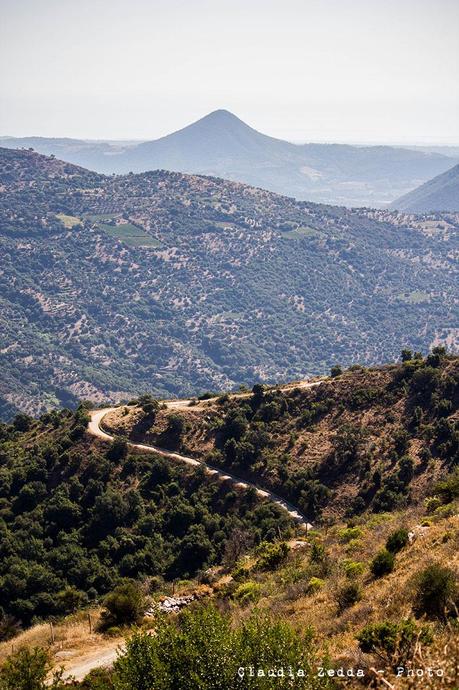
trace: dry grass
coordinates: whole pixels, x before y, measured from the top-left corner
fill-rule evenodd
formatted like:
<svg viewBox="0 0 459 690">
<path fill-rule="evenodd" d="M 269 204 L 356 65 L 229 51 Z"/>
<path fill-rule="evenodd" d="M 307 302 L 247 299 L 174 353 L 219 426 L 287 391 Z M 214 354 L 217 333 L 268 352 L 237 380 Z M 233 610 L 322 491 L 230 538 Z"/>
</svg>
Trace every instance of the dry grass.
<svg viewBox="0 0 459 690">
<path fill-rule="evenodd" d="M 235 622 L 248 618 L 254 606 L 270 610 L 276 617 L 288 620 L 300 630 L 310 626 L 315 629 L 319 654 L 326 653 L 339 665 L 346 667 L 368 667 L 373 660 L 360 652 L 355 636 L 367 623 L 386 620 L 399 621 L 412 615 L 412 597 L 411 582 L 414 574 L 433 561 L 448 565 L 459 574 L 459 515 L 439 519 L 426 529 L 421 527 L 422 514 L 419 508 L 405 513 L 386 516 L 371 516 L 359 526 L 362 535 L 353 543 L 344 541 L 341 531 L 346 525 L 335 526 L 314 537 L 324 543 L 328 556 L 328 572 L 323 574 L 324 586 L 318 591 L 308 595 L 307 581 L 310 577 L 310 547 L 293 550 L 284 566 L 273 572 L 251 572 L 248 578 L 261 584 L 263 597 L 259 602 L 242 607 L 228 599 L 225 593 L 231 584 L 228 576 L 221 578 L 212 586 L 185 581 L 176 584 L 175 595 L 194 592 L 199 598 L 213 596 L 224 606 L 231 609 Z M 69 617 L 54 627 L 55 643 L 51 643 L 50 624 L 40 624 L 18 635 L 14 640 L 0 645 L 0 664 L 13 648 L 42 646 L 51 650 L 57 667 L 63 666 L 70 672 L 97 665 L 97 660 L 122 645 L 123 638 L 107 638 L 98 633 L 89 633 L 87 614 L 82 612 Z M 443 678 L 424 676 L 396 676 L 391 669 L 386 669 L 384 681 L 376 677 L 372 687 L 379 688 L 430 690 L 438 687 L 457 688 L 457 654 L 459 635 L 457 628 L 444 628 L 437 623 L 435 630 L 435 642 L 431 647 L 417 648 L 411 668 L 438 668 L 444 670 Z M 375 580 L 370 574 L 368 565 L 375 554 L 385 543 L 388 534 L 402 525 L 418 533 L 415 541 L 397 554 L 395 571 L 384 577 Z M 339 614 L 337 603 L 337 590 L 351 579 L 346 576 L 343 565 L 346 559 L 366 563 L 366 569 L 359 577 L 363 597 L 354 605 Z M 92 609 L 91 616 L 95 628 L 100 614 L 100 609 Z M 249 559 L 246 564 L 253 566 L 256 559 Z"/>
<path fill-rule="evenodd" d="M 49 623 L 38 624 L 17 635 L 14 639 L 0 644 L 0 665 L 9 654 L 22 648 L 42 647 L 49 650 L 54 657 L 56 666 L 65 666 L 77 660 L 106 649 L 118 646 L 123 641 L 123 637 L 115 638 L 105 636 L 98 632 L 94 632 L 100 617 L 101 608 L 83 612 L 76 613 L 53 625 L 54 641 L 52 641 L 51 628 Z M 91 617 L 93 631 L 90 633 L 89 628 L 88 613 Z"/>
<path fill-rule="evenodd" d="M 365 435 L 361 450 L 371 464 L 366 474 L 369 478 L 376 469 L 382 472 L 384 478 L 395 471 L 394 435 L 406 425 L 407 412 L 407 396 L 401 389 L 393 399 L 390 387 L 395 367 L 386 367 L 379 370 L 361 369 L 347 372 L 335 379 L 325 379 L 320 387 L 308 389 L 293 385 L 279 389 L 285 397 L 294 396 L 299 412 L 270 423 L 271 445 L 255 468 L 251 469 L 246 477 L 278 491 L 277 467 L 271 456 L 274 447 L 276 456 L 286 456 L 285 468 L 289 474 L 305 468 L 321 467 L 323 472 L 333 447 L 333 441 L 337 431 L 346 425 L 364 429 Z M 187 455 L 203 458 L 216 447 L 215 421 L 223 416 L 225 409 L 214 398 L 190 405 L 185 401 L 177 401 L 160 410 L 151 428 L 142 429 L 142 410 L 137 407 L 120 408 L 104 418 L 104 426 L 114 434 L 122 434 L 134 440 L 161 446 L 162 434 L 167 426 L 169 416 L 178 414 L 186 419 L 186 428 L 181 440 L 181 447 L 176 449 Z M 361 487 L 361 480 L 356 469 L 345 473 L 327 466 L 328 478 L 327 484 L 332 488 L 333 494 L 322 515 L 323 521 L 330 525 L 343 517 Z M 408 452 L 414 463 L 414 477 L 410 484 L 410 500 L 419 503 L 428 493 L 431 486 L 445 470 L 438 458 L 427 464 L 420 460 L 425 443 L 420 436 L 410 440 Z M 312 425 L 304 426 L 301 422 L 301 413 L 313 403 L 326 399 L 332 401 L 329 411 L 319 416 Z M 355 402 L 353 396 L 367 393 L 376 396 L 368 404 Z M 457 360 L 446 361 L 443 374 L 452 373 L 457 366 Z M 244 402 L 248 394 L 231 396 L 234 405 Z"/>
<path fill-rule="evenodd" d="M 300 629 L 310 626 L 316 630 L 319 645 L 335 659 L 357 660 L 361 657 L 355 637 L 356 633 L 368 623 L 385 620 L 397 621 L 412 616 L 412 591 L 411 584 L 413 575 L 434 561 L 448 565 L 459 574 L 459 515 L 440 520 L 426 529 L 420 528 L 420 510 L 414 510 L 408 513 L 390 516 L 389 520 L 381 520 L 380 515 L 361 526 L 363 533 L 357 544 L 343 544 L 338 535 L 340 527 L 331 528 L 318 537 L 326 547 L 329 560 L 329 573 L 323 576 L 325 584 L 318 592 L 307 595 L 307 581 L 310 577 L 309 550 L 293 553 L 285 567 L 273 573 L 256 576 L 263 586 L 264 597 L 261 606 L 275 612 L 276 616 L 288 619 Z M 383 547 L 390 532 L 403 525 L 417 532 L 416 540 L 396 555 L 396 567 L 392 573 L 377 580 L 372 577 L 369 570 L 369 563 L 377 551 Z M 340 587 L 354 580 L 346 576 L 343 566 L 345 559 L 366 563 L 366 570 L 358 577 L 361 587 L 362 599 L 339 614 L 337 602 L 337 592 Z M 290 571 L 303 571 L 307 574 L 304 580 L 299 579 L 295 584 L 288 584 Z"/>
</svg>

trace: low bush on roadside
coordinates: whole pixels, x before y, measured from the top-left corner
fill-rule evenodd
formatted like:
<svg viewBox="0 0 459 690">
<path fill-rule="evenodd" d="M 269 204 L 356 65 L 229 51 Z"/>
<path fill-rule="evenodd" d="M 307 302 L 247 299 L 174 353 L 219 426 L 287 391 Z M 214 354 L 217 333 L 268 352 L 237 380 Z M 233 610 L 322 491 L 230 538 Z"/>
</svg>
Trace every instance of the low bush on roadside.
<svg viewBox="0 0 459 690">
<path fill-rule="evenodd" d="M 104 598 L 104 610 L 101 617 L 101 628 L 107 630 L 112 630 L 126 624 L 134 624 L 139 622 L 143 616 L 145 609 L 145 604 L 144 597 L 138 584 L 134 581 L 126 579 L 122 582 L 110 593 Z"/>
</svg>

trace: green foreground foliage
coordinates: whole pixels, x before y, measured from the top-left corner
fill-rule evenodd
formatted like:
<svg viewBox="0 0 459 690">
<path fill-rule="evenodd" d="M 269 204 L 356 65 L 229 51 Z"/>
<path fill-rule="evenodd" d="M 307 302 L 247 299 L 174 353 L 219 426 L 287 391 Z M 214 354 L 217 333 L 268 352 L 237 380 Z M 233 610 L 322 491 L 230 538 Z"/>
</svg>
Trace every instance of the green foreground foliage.
<svg viewBox="0 0 459 690">
<path fill-rule="evenodd" d="M 16 654 L 8 658 L 4 665 L 0 670 L 0 690 L 44 690 L 47 688 L 50 690 L 59 690 L 63 687 L 61 683 L 61 674 L 59 671 L 53 674 L 51 679 L 47 684 L 46 680 L 51 670 L 51 665 L 49 657 L 46 651 L 41 648 L 36 648 L 32 650 L 22 649 Z"/>
<path fill-rule="evenodd" d="M 154 635 L 138 632 L 128 641 L 126 654 L 115 663 L 115 690 L 174 690 L 179 687 L 185 690 L 219 690 L 287 688 L 294 686 L 300 690 L 331 688 L 330 680 L 317 678 L 317 667 L 319 660 L 314 658 L 312 634 L 308 631 L 301 635 L 285 622 L 276 621 L 262 614 L 255 614 L 232 629 L 228 616 L 211 607 L 207 607 L 194 612 L 188 611 L 182 615 L 177 623 L 167 619 L 161 621 Z M 289 666 L 295 672 L 301 668 L 305 677 L 297 677 L 294 683 L 288 675 Z M 285 677 L 268 678 L 268 671 L 284 669 Z M 266 677 L 250 677 L 250 668 L 265 670 Z"/>
<path fill-rule="evenodd" d="M 313 636 L 309 629 L 299 634 L 287 623 L 255 611 L 250 618 L 233 627 L 229 616 L 210 606 L 184 611 L 176 620 L 167 617 L 158 620 L 154 633 L 136 630 L 127 641 L 125 650 L 119 655 L 112 671 L 94 670 L 81 682 L 62 683 L 57 673 L 50 690 L 62 690 L 69 687 L 84 690 L 189 690 L 271 690 L 295 687 L 299 690 L 330 690 L 335 687 L 332 679 L 319 677 L 318 668 L 327 664 L 315 656 Z M 11 657 L 0 673 L 0 690 L 44 690 L 46 675 L 49 669 L 48 657 L 42 649 L 31 652 L 22 651 Z"/>
</svg>

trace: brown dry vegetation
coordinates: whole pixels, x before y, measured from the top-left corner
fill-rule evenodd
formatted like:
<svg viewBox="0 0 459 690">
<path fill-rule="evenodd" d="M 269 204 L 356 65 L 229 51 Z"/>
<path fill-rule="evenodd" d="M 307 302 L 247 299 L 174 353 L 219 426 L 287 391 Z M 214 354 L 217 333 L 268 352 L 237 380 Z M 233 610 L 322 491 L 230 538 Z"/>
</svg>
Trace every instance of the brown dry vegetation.
<svg viewBox="0 0 459 690">
<path fill-rule="evenodd" d="M 375 369 L 353 368 L 336 378 L 324 380 L 318 387 L 308 388 L 291 386 L 266 390 L 265 399 L 286 410 L 264 424 L 263 429 L 270 437 L 254 463 L 229 463 L 222 452 L 221 425 L 228 413 L 240 411 L 244 415 L 251 397 L 231 396 L 225 400 L 216 398 L 178 406 L 164 406 L 153 421 L 146 416 L 140 407 L 121 407 L 104 418 L 104 427 L 111 433 L 164 447 L 226 467 L 280 493 L 284 493 L 285 480 L 298 472 L 309 470 L 312 478 L 324 483 L 332 493 L 322 512 L 322 520 L 329 524 L 346 514 L 364 484 L 369 484 L 376 469 L 384 479 L 398 471 L 398 462 L 403 455 L 410 457 L 413 463 L 413 477 L 404 501 L 406 505 L 416 504 L 427 495 L 432 484 L 448 471 L 442 458 L 433 452 L 428 428 L 431 421 L 430 404 L 423 406 L 421 424 L 414 430 L 412 420 L 416 405 L 405 386 L 396 382 L 402 368 L 398 364 Z M 333 460 L 334 444 L 340 433 L 346 428 L 361 435 L 358 452 L 358 462 L 349 467 Z M 179 440 L 171 445 L 167 436 L 167 428 L 170 417 L 178 415 L 185 421 L 184 430 Z M 451 356 L 444 364 L 441 371 L 441 381 L 459 377 L 459 359 Z M 305 422 L 304 414 L 319 404 L 326 408 Z M 401 452 L 397 447 L 399 434 L 407 434 L 406 448 Z M 457 422 L 457 408 L 448 418 L 452 424 Z M 249 430 L 261 422 L 258 415 L 249 424 Z M 309 516 L 317 521 L 318 514 Z"/>
<path fill-rule="evenodd" d="M 310 625 L 315 631 L 319 654 L 329 655 L 331 668 L 364 668 L 368 676 L 370 667 L 385 668 L 384 678 L 392 683 L 394 688 L 412 688 L 456 687 L 450 678 L 457 678 L 457 655 L 459 631 L 456 625 L 418 619 L 418 624 L 427 623 L 433 634 L 433 645 L 417 645 L 414 657 L 406 664 L 407 668 L 442 668 L 446 678 L 440 685 L 438 677 L 427 683 L 425 678 L 396 677 L 394 669 L 384 666 L 378 658 L 360 651 L 356 637 L 357 633 L 368 623 L 387 621 L 399 622 L 413 617 L 414 576 L 432 563 L 447 564 L 459 577 L 459 518 L 456 505 L 452 517 L 425 519 L 425 510 L 419 508 L 395 514 L 385 514 L 355 522 L 361 536 L 345 541 L 346 524 L 338 524 L 309 537 L 303 548 L 292 549 L 285 563 L 273 572 L 260 572 L 256 567 L 256 559 L 243 559 L 244 576 L 228 582 L 217 595 L 231 601 L 232 612 L 235 619 L 247 618 L 255 607 L 267 610 L 275 614 L 276 618 L 288 620 L 301 631 Z M 384 545 L 389 534 L 403 525 L 415 533 L 415 540 L 396 555 L 394 572 L 377 579 L 372 576 L 369 567 L 373 557 Z M 341 612 L 338 603 L 338 591 L 352 582 L 359 582 L 361 599 Z M 258 592 L 255 601 L 243 604 L 237 602 L 237 589 L 243 582 L 256 583 Z M 314 564 L 310 561 L 313 542 L 323 544 L 326 556 L 324 563 Z M 350 576 L 346 574 L 346 566 L 351 562 L 362 564 L 363 573 Z M 318 590 L 311 586 L 311 579 L 317 575 L 322 582 Z M 388 687 L 385 682 L 376 680 L 374 687 Z M 351 681 L 349 687 L 363 687 L 358 681 Z"/>
</svg>

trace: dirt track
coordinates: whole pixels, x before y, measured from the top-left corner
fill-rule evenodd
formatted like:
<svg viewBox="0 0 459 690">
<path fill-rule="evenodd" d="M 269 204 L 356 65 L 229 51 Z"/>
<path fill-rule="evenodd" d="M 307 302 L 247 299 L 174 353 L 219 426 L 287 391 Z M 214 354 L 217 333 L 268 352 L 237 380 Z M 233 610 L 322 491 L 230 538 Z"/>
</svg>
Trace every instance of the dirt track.
<svg viewBox="0 0 459 690">
<path fill-rule="evenodd" d="M 238 477 L 219 468 L 214 467 L 204 462 L 191 457 L 172 452 L 155 446 L 137 443 L 129 442 L 131 447 L 147 452 L 153 452 L 172 460 L 182 462 L 192 466 L 205 466 L 208 473 L 217 477 L 221 480 L 231 482 L 237 487 L 244 489 L 254 488 L 259 496 L 270 500 L 286 510 L 292 519 L 301 527 L 307 531 L 313 526 L 308 522 L 306 517 L 293 505 L 273 492 L 263 488 L 247 480 Z M 114 411 L 117 407 L 112 407 L 90 412 L 91 419 L 88 425 L 89 433 L 105 440 L 113 440 L 113 436 L 104 431 L 101 427 L 102 418 L 110 412 Z M 301 382 L 284 386 L 280 390 L 287 390 L 293 388 L 309 388 L 320 385 L 321 381 Z M 189 406 L 190 400 L 172 400 L 165 403 L 171 410 Z M 233 397 L 249 397 L 250 393 L 233 394 Z"/>
<path fill-rule="evenodd" d="M 74 678 L 76 680 L 81 681 L 92 670 L 96 668 L 107 668 L 112 666 L 118 655 L 118 651 L 122 649 L 118 641 L 97 651 L 93 651 L 73 661 L 70 659 L 64 665 L 65 669 L 64 674 L 64 679 Z"/>
</svg>

